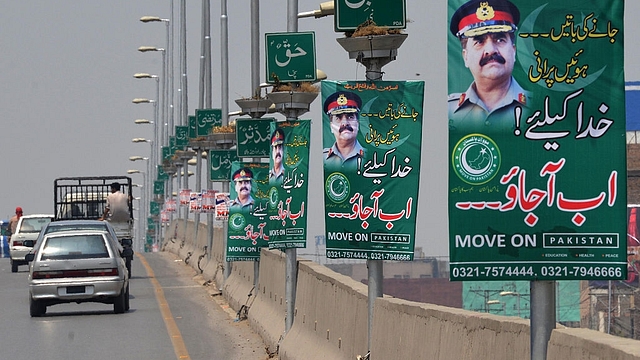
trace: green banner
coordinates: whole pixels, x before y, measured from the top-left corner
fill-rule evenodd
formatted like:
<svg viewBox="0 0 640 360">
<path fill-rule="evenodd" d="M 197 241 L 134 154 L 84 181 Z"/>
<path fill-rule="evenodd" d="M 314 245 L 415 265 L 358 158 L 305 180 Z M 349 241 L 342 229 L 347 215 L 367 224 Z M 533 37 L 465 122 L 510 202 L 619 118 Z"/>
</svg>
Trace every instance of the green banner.
<svg viewBox="0 0 640 360">
<path fill-rule="evenodd" d="M 308 183 L 310 134 L 311 125 L 310 120 L 271 122 L 270 146 L 271 150 L 269 178 L 269 206 L 268 210 L 269 222 L 269 249 L 306 248 L 307 226 Z"/>
<path fill-rule="evenodd" d="M 208 152 L 210 167 L 209 175 L 210 174 L 209 181 L 228 181 L 231 177 L 231 164 L 235 161 L 240 161 L 235 150 L 220 150 L 212 149 Z"/>
<path fill-rule="evenodd" d="M 239 157 L 268 157 L 270 153 L 269 137 L 270 135 L 270 124 L 276 119 L 270 118 L 265 118 L 261 119 L 236 119 L 237 153 Z"/>
<path fill-rule="evenodd" d="M 197 137 L 210 135 L 211 129 L 215 126 L 222 126 L 222 114 L 221 109 L 196 109 L 195 113 L 196 121 L 196 135 Z"/>
<path fill-rule="evenodd" d="M 326 239 L 326 254 L 328 258 L 348 258 L 409 261 L 413 259 L 420 169 L 424 81 L 386 81 L 372 82 L 322 81 L 323 112 L 322 116 Z"/>
<path fill-rule="evenodd" d="M 257 261 L 260 257 L 260 248 L 268 246 L 268 226 L 267 215 L 268 199 L 267 195 L 268 189 L 269 163 L 241 163 L 236 161 L 231 164 L 231 178 L 227 243 L 226 256 L 226 261 Z"/>
<path fill-rule="evenodd" d="M 609 280 L 626 278 L 626 165 L 623 30 L 624 1 L 568 0 L 557 2 L 530 0 L 471 2 L 449 0 L 448 60 L 449 188 L 450 280 Z"/>
</svg>

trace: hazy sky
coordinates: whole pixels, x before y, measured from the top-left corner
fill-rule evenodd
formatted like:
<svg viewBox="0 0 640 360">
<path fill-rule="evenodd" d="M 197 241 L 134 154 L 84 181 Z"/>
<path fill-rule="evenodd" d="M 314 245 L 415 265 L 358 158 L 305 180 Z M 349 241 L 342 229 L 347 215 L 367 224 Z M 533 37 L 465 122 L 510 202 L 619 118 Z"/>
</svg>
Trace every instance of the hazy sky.
<svg viewBox="0 0 640 360">
<path fill-rule="evenodd" d="M 129 162 L 131 155 L 149 156 L 149 144 L 132 144 L 131 139 L 136 137 L 153 138 L 153 126 L 133 124 L 136 118 L 153 119 L 153 106 L 149 104 L 132 104 L 131 99 L 141 97 L 155 100 L 156 84 L 152 79 L 133 79 L 133 74 L 140 72 L 160 74 L 162 69 L 161 53 L 141 53 L 136 50 L 141 45 L 166 47 L 166 29 L 163 23 L 142 23 L 138 19 L 146 14 L 169 18 L 171 0 L 50 1 L 32 0 L 3 0 L 0 21 L 2 31 L 0 65 L 0 115 L 3 125 L 0 131 L 0 148 L 4 172 L 0 205 L 0 217 L 9 218 L 16 206 L 22 206 L 26 213 L 51 213 L 53 209 L 53 182 L 56 177 L 72 176 L 125 175 L 128 169 L 146 170 L 144 162 Z M 422 178 L 420 186 L 416 245 L 423 247 L 427 255 L 448 255 L 447 202 L 447 125 L 446 114 L 447 80 L 446 67 L 447 1 L 407 0 L 407 39 L 398 51 L 398 59 L 383 67 L 384 80 L 424 80 L 426 84 L 424 109 Z M 228 4 L 230 80 L 229 111 L 239 110 L 234 99 L 251 96 L 250 59 L 250 1 L 229 0 Z M 333 31 L 333 17 L 299 19 L 298 31 L 315 31 L 317 64 L 332 80 L 362 80 L 366 69 L 350 58 L 335 39 L 344 36 Z M 311 157 L 309 220 L 310 248 L 314 248 L 313 237 L 324 233 L 322 198 L 320 102 L 318 98 L 300 119 L 313 119 Z M 198 103 L 201 20 L 202 2 L 191 0 L 187 2 L 188 114 L 193 114 Z M 264 53 L 264 32 L 282 32 L 287 30 L 287 3 L 283 0 L 262 0 L 260 4 L 260 48 Z M 213 108 L 221 108 L 220 81 L 220 6 L 218 1 L 211 1 L 212 72 L 213 76 Z M 625 38 L 625 68 L 627 81 L 640 80 L 639 52 L 631 35 Z M 626 1 L 625 34 L 638 34 L 640 25 L 631 14 L 640 14 L 640 1 Z M 321 1 L 298 0 L 299 12 L 317 9 Z M 265 81 L 264 58 L 261 54 L 261 82 Z M 133 174 L 134 183 L 142 183 L 142 176 Z M 178 0 L 173 0 L 177 23 Z"/>
</svg>

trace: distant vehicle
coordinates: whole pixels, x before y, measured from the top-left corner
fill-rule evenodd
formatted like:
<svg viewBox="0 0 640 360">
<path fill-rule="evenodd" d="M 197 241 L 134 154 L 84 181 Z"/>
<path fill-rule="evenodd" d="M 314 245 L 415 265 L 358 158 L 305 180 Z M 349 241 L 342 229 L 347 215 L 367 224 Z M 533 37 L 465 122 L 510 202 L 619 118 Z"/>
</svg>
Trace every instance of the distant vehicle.
<svg viewBox="0 0 640 360">
<path fill-rule="evenodd" d="M 114 313 L 123 313 L 129 310 L 129 283 L 125 260 L 118 254 L 119 250 L 110 238 L 109 231 L 99 230 L 74 230 L 68 231 L 52 232 L 43 236 L 32 253 L 27 254 L 26 259 L 31 262 L 28 279 L 29 289 L 30 315 L 36 317 L 44 315 L 48 306 L 63 303 L 71 303 L 96 302 L 108 304 L 113 304 Z"/>
<path fill-rule="evenodd" d="M 9 245 L 7 239 L 8 241 L 9 231 L 9 220 L 5 219 L 1 220 L 0 221 L 0 241 L 2 244 L 2 252 L 0 255 L 0 257 L 9 257 Z"/>
<path fill-rule="evenodd" d="M 51 222 L 53 218 L 53 215 L 47 214 L 34 214 L 30 215 L 23 215 L 18 221 L 16 229 L 16 233 L 11 236 L 9 247 L 11 270 L 13 273 L 17 273 L 19 265 L 27 265 L 28 263 L 25 259 L 25 255 L 31 251 L 33 245 L 29 246 L 25 244 L 25 240 L 36 240 L 42 228 Z"/>
<path fill-rule="evenodd" d="M 97 220 L 103 215 L 107 197 L 110 193 L 110 185 L 117 181 L 121 186 L 121 191 L 128 196 L 132 196 L 132 181 L 130 177 L 122 176 L 99 176 L 95 177 L 69 177 L 54 179 L 54 221 L 65 220 Z M 133 210 L 131 200 L 129 206 L 129 221 L 121 223 L 111 222 L 120 243 L 123 247 L 132 250 L 126 258 L 127 268 L 131 276 L 131 262 L 133 258 Z"/>
</svg>

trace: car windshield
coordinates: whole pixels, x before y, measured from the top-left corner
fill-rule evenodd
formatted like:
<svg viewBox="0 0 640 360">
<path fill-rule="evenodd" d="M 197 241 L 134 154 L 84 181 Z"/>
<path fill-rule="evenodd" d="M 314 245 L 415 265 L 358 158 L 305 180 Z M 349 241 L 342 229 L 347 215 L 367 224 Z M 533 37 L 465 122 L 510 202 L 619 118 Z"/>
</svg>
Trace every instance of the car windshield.
<svg viewBox="0 0 640 360">
<path fill-rule="evenodd" d="M 109 254 L 106 247 L 102 234 L 83 234 L 81 235 L 66 235 L 51 237 L 47 238 L 43 246 L 41 260 L 47 260 L 83 259 L 96 258 L 108 258 Z"/>
<path fill-rule="evenodd" d="M 20 226 L 19 232 L 24 233 L 39 233 L 44 226 L 51 222 L 51 217 L 45 217 L 43 218 L 23 218 L 21 228 Z"/>
</svg>

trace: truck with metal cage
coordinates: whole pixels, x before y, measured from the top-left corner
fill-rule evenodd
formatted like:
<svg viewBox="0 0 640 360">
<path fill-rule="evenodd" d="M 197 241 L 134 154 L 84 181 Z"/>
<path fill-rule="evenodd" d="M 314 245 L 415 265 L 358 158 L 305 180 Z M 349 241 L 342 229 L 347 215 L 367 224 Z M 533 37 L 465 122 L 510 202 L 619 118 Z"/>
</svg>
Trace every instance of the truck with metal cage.
<svg viewBox="0 0 640 360">
<path fill-rule="evenodd" d="M 65 220 L 98 220 L 103 215 L 106 204 L 107 197 L 110 193 L 111 183 L 120 183 L 121 190 L 129 199 L 128 204 L 129 216 L 127 222 L 110 222 L 123 248 L 132 248 L 133 240 L 133 220 L 132 191 L 133 186 L 131 178 L 126 176 L 96 176 L 92 177 L 62 177 L 54 180 L 54 221 Z M 132 250 L 125 260 L 130 274 L 133 257 Z"/>
</svg>

